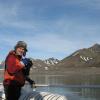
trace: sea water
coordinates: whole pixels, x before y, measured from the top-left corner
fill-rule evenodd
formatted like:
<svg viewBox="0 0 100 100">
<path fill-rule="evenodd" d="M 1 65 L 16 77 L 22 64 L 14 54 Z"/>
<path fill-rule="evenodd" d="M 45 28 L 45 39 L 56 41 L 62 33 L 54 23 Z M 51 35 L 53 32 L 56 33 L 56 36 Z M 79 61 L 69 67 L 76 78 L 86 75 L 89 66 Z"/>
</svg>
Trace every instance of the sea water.
<svg viewBox="0 0 100 100">
<path fill-rule="evenodd" d="M 47 92 L 55 93 L 59 94 L 64 95 L 69 99 L 67 100 L 100 100 L 100 75 L 83 76 L 75 77 L 76 76 L 71 77 L 63 75 L 34 75 L 33 78 L 38 85 L 36 89 L 33 88 L 34 91 L 38 91 Z M 2 82 L 2 79 L 1 80 Z"/>
<path fill-rule="evenodd" d="M 41 91 L 55 93 L 67 96 L 68 100 L 100 100 L 100 75 L 88 75 L 72 76 L 72 77 L 65 75 L 38 75 L 34 76 L 34 78 L 36 82 L 37 83 L 41 85 L 37 87 L 36 90 L 37 91 Z M 45 84 L 45 86 L 41 86 L 44 84 Z"/>
</svg>

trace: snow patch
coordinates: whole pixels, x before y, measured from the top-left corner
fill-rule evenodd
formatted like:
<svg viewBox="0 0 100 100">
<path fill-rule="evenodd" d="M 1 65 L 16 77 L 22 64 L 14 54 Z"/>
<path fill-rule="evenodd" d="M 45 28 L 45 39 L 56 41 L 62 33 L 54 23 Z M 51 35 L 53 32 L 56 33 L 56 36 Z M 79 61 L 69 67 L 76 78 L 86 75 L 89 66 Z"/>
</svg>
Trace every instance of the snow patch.
<svg viewBox="0 0 100 100">
<path fill-rule="evenodd" d="M 80 54 L 80 58 L 85 61 L 87 62 L 88 61 L 93 59 L 94 58 L 85 57 L 81 55 Z"/>
</svg>

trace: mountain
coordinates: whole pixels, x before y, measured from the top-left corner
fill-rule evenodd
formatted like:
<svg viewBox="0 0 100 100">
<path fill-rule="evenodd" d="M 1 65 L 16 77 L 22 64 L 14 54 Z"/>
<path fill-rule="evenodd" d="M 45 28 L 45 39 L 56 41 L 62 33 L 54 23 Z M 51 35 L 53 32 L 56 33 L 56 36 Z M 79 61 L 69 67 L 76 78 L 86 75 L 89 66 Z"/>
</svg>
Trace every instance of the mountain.
<svg viewBox="0 0 100 100">
<path fill-rule="evenodd" d="M 89 48 L 85 48 L 78 50 L 69 56 L 61 60 L 56 66 L 59 70 L 60 67 L 60 69 L 71 68 L 80 68 L 95 67 L 100 67 L 100 45 L 98 44 L 94 44 L 93 46 Z"/>
<path fill-rule="evenodd" d="M 44 60 L 44 64 L 45 63 L 49 66 L 56 65 L 59 61 L 59 60 L 52 57 L 53 58 L 51 58 Z"/>
<path fill-rule="evenodd" d="M 41 72 L 48 71 L 54 68 L 53 66 L 57 64 L 59 62 L 61 62 L 59 60 L 52 57 L 53 58 L 49 58 L 45 60 L 37 59 L 32 59 L 33 65 L 31 69 L 31 71 L 32 73 L 37 72 Z"/>
</svg>

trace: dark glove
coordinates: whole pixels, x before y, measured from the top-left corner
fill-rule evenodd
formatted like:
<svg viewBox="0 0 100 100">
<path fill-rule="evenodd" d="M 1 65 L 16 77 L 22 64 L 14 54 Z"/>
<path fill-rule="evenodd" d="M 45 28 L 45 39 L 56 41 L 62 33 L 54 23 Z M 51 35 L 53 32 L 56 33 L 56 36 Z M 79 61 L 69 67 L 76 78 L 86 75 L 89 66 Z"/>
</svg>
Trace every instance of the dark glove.
<svg viewBox="0 0 100 100">
<path fill-rule="evenodd" d="M 28 81 L 32 88 L 36 88 L 35 81 L 31 79 L 29 78 L 31 77 L 26 76 L 26 81 Z"/>
<path fill-rule="evenodd" d="M 23 59 L 22 60 L 22 61 L 27 69 L 28 66 L 29 68 L 32 67 L 33 63 L 32 62 L 29 58 L 25 58 Z"/>
<path fill-rule="evenodd" d="M 29 83 L 31 84 L 31 85 L 36 83 L 32 80 L 31 79 Z"/>
<path fill-rule="evenodd" d="M 32 81 L 31 87 L 34 88 L 36 88 L 36 85 L 34 81 Z"/>
<path fill-rule="evenodd" d="M 32 88 L 36 88 L 35 81 L 31 80 L 29 82 Z"/>
</svg>

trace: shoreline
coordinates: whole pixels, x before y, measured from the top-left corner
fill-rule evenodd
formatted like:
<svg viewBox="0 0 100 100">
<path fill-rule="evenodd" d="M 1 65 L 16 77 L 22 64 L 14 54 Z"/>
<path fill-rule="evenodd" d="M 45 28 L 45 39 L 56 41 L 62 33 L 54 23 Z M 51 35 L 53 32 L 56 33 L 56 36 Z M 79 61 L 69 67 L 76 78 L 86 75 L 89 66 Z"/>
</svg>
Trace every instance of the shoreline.
<svg viewBox="0 0 100 100">
<path fill-rule="evenodd" d="M 34 75 L 66 75 L 64 76 L 69 75 L 75 75 L 73 74 L 79 75 L 77 74 L 84 75 L 100 75 L 100 68 L 97 68 L 93 67 L 91 68 L 69 68 L 58 70 L 52 70 L 44 71 L 46 70 L 42 71 L 34 71 L 36 70 L 31 71 L 31 74 Z"/>
<path fill-rule="evenodd" d="M 61 75 L 62 76 L 66 75 L 64 76 L 69 75 L 79 75 L 77 74 L 82 75 L 100 75 L 100 68 L 93 67 L 91 68 L 69 68 L 57 70 L 41 70 L 43 71 L 39 70 L 38 71 L 36 70 L 31 70 L 30 75 L 38 75 L 36 76 L 41 75 L 49 75 L 53 76 L 53 75 L 57 76 Z M 0 77 L 3 77 L 4 73 L 3 75 L 4 71 L 3 69 L 0 69 Z"/>
</svg>

